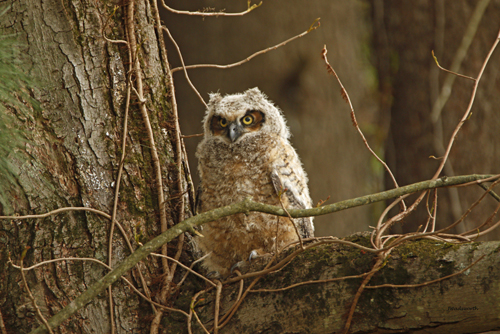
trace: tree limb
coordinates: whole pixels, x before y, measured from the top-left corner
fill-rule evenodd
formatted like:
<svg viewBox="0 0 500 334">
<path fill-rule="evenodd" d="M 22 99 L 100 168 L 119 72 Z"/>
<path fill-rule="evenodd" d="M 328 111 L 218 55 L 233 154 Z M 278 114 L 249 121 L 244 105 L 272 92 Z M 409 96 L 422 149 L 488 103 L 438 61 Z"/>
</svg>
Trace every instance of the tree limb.
<svg viewBox="0 0 500 334">
<path fill-rule="evenodd" d="M 350 333 L 479 333 L 500 328 L 500 285 L 497 278 L 500 274 L 499 241 L 456 245 L 424 240 L 404 244 L 393 251 L 391 256 L 375 274 L 361 295 L 354 313 Z M 326 244 L 308 250 L 279 272 L 262 278 L 259 283 L 244 300 L 238 311 L 223 330 L 228 333 L 341 333 L 345 325 L 346 317 L 357 290 L 364 278 L 360 275 L 369 273 L 377 256 L 342 245 L 333 246 Z M 214 291 L 205 294 L 205 302 L 194 308 L 202 322 L 208 328 L 213 322 Z M 221 300 L 221 314 L 228 312 L 238 295 L 239 284 L 224 285 Z M 367 236 L 355 236 L 355 242 L 369 243 Z M 284 289 L 294 285 L 291 289 Z"/>
<path fill-rule="evenodd" d="M 169 229 L 145 244 L 134 252 L 115 268 L 69 304 L 65 308 L 48 320 L 50 327 L 55 328 L 77 311 L 93 299 L 104 290 L 151 253 L 183 233 L 191 230 L 196 226 L 227 216 L 235 214 L 256 211 L 282 216 L 287 216 L 286 212 L 280 207 L 265 204 L 247 200 L 209 211 L 187 219 Z M 482 180 L 493 177 L 492 175 L 465 175 L 467 176 L 444 177 L 439 179 L 421 182 L 371 195 L 364 196 L 349 200 L 343 201 L 317 208 L 299 210 L 295 209 L 288 210 L 290 215 L 295 218 L 322 215 L 393 198 L 399 197 L 405 194 L 441 187 L 453 186 L 469 182 Z M 31 332 L 32 334 L 47 333 L 46 328 L 42 326 Z M 11 217 L 19 219 L 22 217 Z"/>
</svg>

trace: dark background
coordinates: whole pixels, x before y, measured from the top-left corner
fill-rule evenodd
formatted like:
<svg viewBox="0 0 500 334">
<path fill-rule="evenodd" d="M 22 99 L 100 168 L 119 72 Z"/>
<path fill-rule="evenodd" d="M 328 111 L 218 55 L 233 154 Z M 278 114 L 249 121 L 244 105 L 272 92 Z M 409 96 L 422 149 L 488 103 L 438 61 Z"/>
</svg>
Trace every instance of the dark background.
<svg viewBox="0 0 500 334">
<path fill-rule="evenodd" d="M 229 64 L 243 59 L 255 52 L 275 45 L 308 29 L 317 17 L 321 17 L 321 27 L 308 35 L 232 69 L 194 69 L 189 71 L 191 80 L 207 102 L 209 92 L 236 93 L 257 86 L 284 111 L 293 135 L 292 140 L 309 176 L 311 195 L 315 203 L 330 196 L 330 203 L 395 187 L 382 168 L 369 153 L 351 121 L 349 107 L 340 97 L 340 88 L 333 76 L 327 74 L 321 55 L 322 47 L 327 45 L 329 62 L 335 68 L 350 96 L 360 125 L 371 146 L 389 165 L 400 186 L 432 178 L 440 162 L 429 156 L 439 157 L 453 130 L 464 113 L 470 99 L 473 81 L 457 78 L 452 87 L 452 93 L 437 122 L 431 120 L 432 106 L 443 84 L 446 74 L 437 68 L 431 55 L 433 49 L 442 66 L 449 68 L 458 49 L 473 13 L 480 1 L 449 0 L 429 1 L 408 1 L 274 0 L 263 2 L 262 6 L 241 17 L 202 17 L 175 14 L 162 10 L 162 18 L 179 45 L 186 65 L 204 63 Z M 442 175 L 498 173 L 500 164 L 499 76 L 500 54 L 498 50 L 492 57 L 480 85 L 471 119 L 462 128 L 450 157 L 451 166 Z M 488 3 L 459 72 L 475 77 L 497 35 L 500 24 L 500 1 L 492 0 Z M 385 204 L 381 203 L 315 218 L 316 235 L 344 236 L 359 231 L 369 230 L 368 225 L 375 224 Z M 200 133 L 204 107 L 179 71 L 174 74 L 182 134 L 187 135 Z M 438 226 L 446 226 L 457 220 L 482 193 L 481 187 L 438 191 Z M 241 12 L 247 8 L 247 1 L 170 1 L 166 4 L 176 9 L 194 11 L 209 7 L 228 12 Z M 496 207 L 496 202 L 488 197 L 479 208 L 472 212 L 457 231 L 465 231 L 483 222 Z M 396 229 L 400 232 L 412 231 L 427 221 L 425 202 L 418 211 Z M 197 183 L 197 163 L 194 154 L 199 138 L 185 139 L 190 158 L 191 169 Z M 179 56 L 171 41 L 166 42 L 172 66 L 180 66 Z M 498 237 L 498 233 L 488 235 L 490 239 Z"/>
</svg>

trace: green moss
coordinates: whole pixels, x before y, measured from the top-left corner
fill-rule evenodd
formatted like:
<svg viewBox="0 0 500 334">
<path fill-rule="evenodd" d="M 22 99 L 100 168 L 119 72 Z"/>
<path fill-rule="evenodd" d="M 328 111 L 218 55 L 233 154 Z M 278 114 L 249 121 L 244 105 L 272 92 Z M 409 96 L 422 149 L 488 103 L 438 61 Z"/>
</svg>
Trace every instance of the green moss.
<svg viewBox="0 0 500 334">
<path fill-rule="evenodd" d="M 407 242 L 402 245 L 397 247 L 392 254 L 399 255 L 404 262 L 411 258 L 417 258 L 426 263 L 426 268 L 438 268 L 440 264 L 436 261 L 441 261 L 444 256 L 451 251 L 456 251 L 460 246 L 459 244 L 443 243 L 430 240 L 421 240 L 417 241 Z"/>
</svg>

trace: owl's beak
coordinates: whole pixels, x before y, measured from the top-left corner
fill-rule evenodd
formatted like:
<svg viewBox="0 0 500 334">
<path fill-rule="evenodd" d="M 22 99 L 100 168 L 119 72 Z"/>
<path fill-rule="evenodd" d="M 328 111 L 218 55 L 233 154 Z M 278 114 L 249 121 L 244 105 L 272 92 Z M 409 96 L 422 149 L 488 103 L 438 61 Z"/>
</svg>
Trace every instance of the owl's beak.
<svg viewBox="0 0 500 334">
<path fill-rule="evenodd" d="M 234 142 L 241 136 L 242 132 L 242 127 L 238 124 L 235 122 L 229 124 L 228 135 L 231 141 L 232 142 Z"/>
</svg>

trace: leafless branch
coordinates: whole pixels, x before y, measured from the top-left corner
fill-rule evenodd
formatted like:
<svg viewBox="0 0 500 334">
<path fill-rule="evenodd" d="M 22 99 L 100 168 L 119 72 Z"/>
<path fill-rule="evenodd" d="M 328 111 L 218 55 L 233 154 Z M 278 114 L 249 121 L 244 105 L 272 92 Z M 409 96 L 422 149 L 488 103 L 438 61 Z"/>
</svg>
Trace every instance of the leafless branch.
<svg viewBox="0 0 500 334">
<path fill-rule="evenodd" d="M 344 100 L 349 104 L 351 111 L 351 116 L 353 124 L 359 133 L 365 145 L 373 156 L 381 163 L 389 174 L 396 188 L 399 187 L 397 182 L 392 172 L 385 162 L 372 150 L 360 128 L 357 122 L 353 106 L 348 94 L 341 81 L 337 74 L 333 68 L 329 63 L 327 57 L 327 49 L 325 45 L 322 51 L 322 57 L 327 67 L 328 73 L 334 75 L 338 82 L 341 87 L 341 94 Z"/>
<path fill-rule="evenodd" d="M 23 270 L 23 261 L 26 254 L 26 253 L 30 247 L 28 247 L 30 246 L 26 247 L 21 256 L 20 263 L 20 271 L 24 287 L 26 290 L 28 294 L 30 300 L 34 308 L 39 319 L 43 324 L 49 332 L 50 334 L 54 334 L 53 333 L 52 329 L 48 322 L 42 314 L 30 289 L 27 282 L 26 277 Z"/>
<path fill-rule="evenodd" d="M 194 16 L 201 16 L 206 17 L 215 16 L 213 17 L 226 16 L 231 17 L 238 16 L 242 16 L 261 6 L 262 4 L 262 0 L 258 5 L 256 4 L 251 5 L 251 1 L 248 1 L 248 6 L 247 10 L 244 11 L 239 13 L 227 13 L 223 11 L 216 12 L 206 11 L 186 11 L 176 10 L 170 7 L 165 4 L 164 0 L 162 0 L 163 7 L 169 11 L 176 14 L 180 14 Z"/>
<path fill-rule="evenodd" d="M 285 45 L 290 42 L 306 35 L 310 32 L 320 27 L 319 17 L 313 23 L 308 30 L 300 34 L 290 38 L 276 45 L 254 53 L 248 57 L 243 60 L 239 61 L 235 63 L 225 65 L 209 64 L 203 64 L 191 65 L 180 67 L 173 68 L 171 72 L 173 73 L 181 70 L 185 70 L 201 68 L 211 68 L 226 69 L 238 66 L 243 64 L 249 61 L 255 57 L 261 55 Z"/>
</svg>

